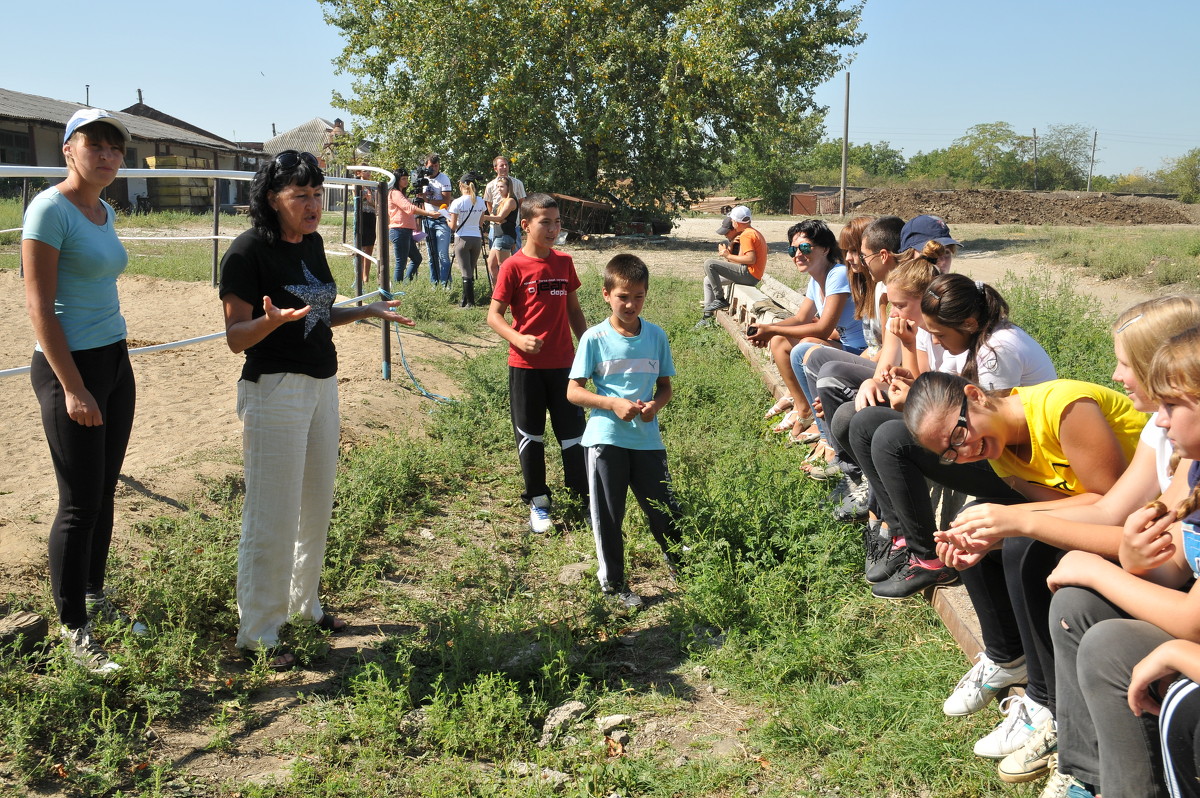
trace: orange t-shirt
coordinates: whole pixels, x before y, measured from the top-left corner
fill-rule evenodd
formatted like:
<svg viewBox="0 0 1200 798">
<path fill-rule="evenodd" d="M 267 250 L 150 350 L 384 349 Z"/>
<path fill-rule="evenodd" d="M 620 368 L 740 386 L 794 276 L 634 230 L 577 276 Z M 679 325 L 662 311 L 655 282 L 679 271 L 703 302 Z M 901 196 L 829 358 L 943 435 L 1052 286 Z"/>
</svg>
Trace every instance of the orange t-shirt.
<svg viewBox="0 0 1200 798">
<path fill-rule="evenodd" d="M 767 243 L 761 233 L 752 227 L 747 227 L 737 238 L 739 245 L 738 253 L 744 255 L 749 251 L 753 251 L 755 258 L 753 262 L 747 265 L 749 272 L 757 279 L 761 280 L 765 272 L 767 257 Z"/>
</svg>

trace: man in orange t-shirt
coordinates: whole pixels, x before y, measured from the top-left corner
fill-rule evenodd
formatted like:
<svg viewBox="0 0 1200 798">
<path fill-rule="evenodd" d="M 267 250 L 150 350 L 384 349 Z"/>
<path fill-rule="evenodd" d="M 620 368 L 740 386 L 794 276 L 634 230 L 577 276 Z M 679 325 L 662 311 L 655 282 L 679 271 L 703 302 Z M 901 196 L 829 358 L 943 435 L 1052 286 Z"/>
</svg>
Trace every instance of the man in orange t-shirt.
<svg viewBox="0 0 1200 798">
<path fill-rule="evenodd" d="M 751 212 L 748 207 L 740 205 L 730 210 L 729 217 L 735 237 L 736 249 L 723 241 L 718 248 L 721 258 L 705 260 L 704 303 L 702 323 L 712 317 L 716 311 L 726 309 L 729 305 L 724 294 L 724 284 L 728 282 L 741 285 L 757 285 L 765 271 L 767 252 L 766 240 L 759 231 L 750 226 Z"/>
</svg>

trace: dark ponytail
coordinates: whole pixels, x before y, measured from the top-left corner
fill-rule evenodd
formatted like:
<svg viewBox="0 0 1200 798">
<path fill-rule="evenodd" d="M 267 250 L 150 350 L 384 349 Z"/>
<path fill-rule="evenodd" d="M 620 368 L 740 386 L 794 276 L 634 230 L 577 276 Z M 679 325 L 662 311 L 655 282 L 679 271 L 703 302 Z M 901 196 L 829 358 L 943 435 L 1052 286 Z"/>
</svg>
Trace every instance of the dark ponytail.
<svg viewBox="0 0 1200 798">
<path fill-rule="evenodd" d="M 978 379 L 979 367 L 979 348 L 999 329 L 1009 325 L 1009 306 L 1000 294 L 991 286 L 961 274 L 951 273 L 940 275 L 934 279 L 922 297 L 921 308 L 923 314 L 936 320 L 938 324 L 966 333 L 965 326 L 968 320 L 974 319 L 977 324 L 975 331 L 970 333 L 966 360 L 961 375 L 972 382 Z"/>
</svg>

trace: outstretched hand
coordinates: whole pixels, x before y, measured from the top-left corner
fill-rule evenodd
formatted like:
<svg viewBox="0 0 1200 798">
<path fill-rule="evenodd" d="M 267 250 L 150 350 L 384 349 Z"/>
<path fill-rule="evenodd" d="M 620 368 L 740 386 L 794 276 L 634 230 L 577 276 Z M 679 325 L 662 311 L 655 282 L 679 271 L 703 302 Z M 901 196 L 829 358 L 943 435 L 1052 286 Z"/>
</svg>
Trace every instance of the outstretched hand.
<svg viewBox="0 0 1200 798">
<path fill-rule="evenodd" d="M 366 306 L 369 316 L 411 327 L 416 325 L 414 321 L 395 312 L 394 309 L 401 304 L 401 300 L 397 299 L 376 302 Z"/>
<path fill-rule="evenodd" d="M 278 308 L 274 305 L 269 296 L 263 296 L 263 303 L 264 314 L 271 323 L 275 326 L 279 326 L 285 323 L 303 318 L 309 313 L 311 307 L 307 305 L 301 308 Z"/>
</svg>

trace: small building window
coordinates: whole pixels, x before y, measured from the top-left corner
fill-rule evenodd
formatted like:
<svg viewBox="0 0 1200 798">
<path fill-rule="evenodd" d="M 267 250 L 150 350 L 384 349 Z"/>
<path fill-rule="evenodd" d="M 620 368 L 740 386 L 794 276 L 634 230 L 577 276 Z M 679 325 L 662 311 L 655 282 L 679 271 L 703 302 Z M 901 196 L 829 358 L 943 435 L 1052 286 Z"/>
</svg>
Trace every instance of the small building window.
<svg viewBox="0 0 1200 798">
<path fill-rule="evenodd" d="M 0 163 L 31 165 L 33 153 L 31 138 L 28 133 L 0 130 Z"/>
</svg>

